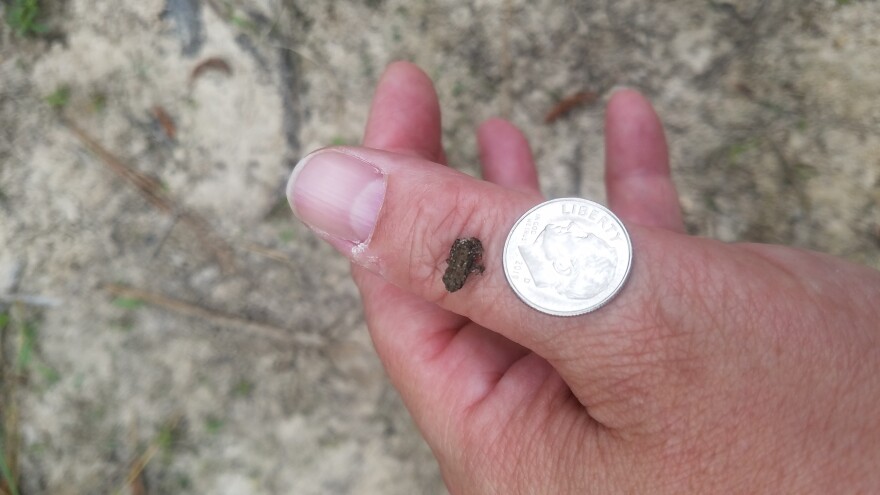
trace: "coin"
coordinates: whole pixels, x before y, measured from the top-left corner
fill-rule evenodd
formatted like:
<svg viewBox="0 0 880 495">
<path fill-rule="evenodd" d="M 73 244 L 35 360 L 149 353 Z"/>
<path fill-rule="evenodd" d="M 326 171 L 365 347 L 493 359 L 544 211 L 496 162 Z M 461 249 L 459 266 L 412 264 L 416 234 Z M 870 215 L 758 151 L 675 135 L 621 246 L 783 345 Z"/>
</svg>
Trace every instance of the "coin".
<svg viewBox="0 0 880 495">
<path fill-rule="evenodd" d="M 629 274 L 632 263 L 632 244 L 624 225 L 610 210 L 594 202 L 579 198 L 562 198 L 548 201 L 534 207 L 521 216 L 510 231 L 504 247 L 503 258 L 504 273 L 511 287 L 521 300 L 538 311 L 557 316 L 574 316 L 594 311 L 606 304 L 621 290 Z"/>
</svg>

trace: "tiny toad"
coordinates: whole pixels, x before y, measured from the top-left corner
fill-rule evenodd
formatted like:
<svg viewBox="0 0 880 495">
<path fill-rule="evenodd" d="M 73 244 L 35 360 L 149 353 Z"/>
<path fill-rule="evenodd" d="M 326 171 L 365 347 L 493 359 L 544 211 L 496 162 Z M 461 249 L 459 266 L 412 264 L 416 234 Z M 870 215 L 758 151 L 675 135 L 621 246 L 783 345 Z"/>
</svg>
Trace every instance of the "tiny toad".
<svg viewBox="0 0 880 495">
<path fill-rule="evenodd" d="M 481 264 L 483 251 L 483 247 L 480 239 L 473 238 L 462 238 L 455 240 L 450 250 L 449 258 L 447 260 L 448 266 L 443 276 L 443 280 L 446 290 L 452 293 L 462 288 L 468 277 L 472 273 L 483 273 L 485 267 Z"/>
</svg>

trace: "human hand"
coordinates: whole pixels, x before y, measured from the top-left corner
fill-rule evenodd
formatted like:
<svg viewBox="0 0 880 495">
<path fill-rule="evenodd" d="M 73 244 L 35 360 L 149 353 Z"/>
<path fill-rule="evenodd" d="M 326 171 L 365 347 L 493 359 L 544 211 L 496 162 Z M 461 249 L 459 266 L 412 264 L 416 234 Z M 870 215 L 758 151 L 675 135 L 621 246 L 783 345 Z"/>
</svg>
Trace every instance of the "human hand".
<svg viewBox="0 0 880 495">
<path fill-rule="evenodd" d="M 633 243 L 633 269 L 626 286 L 614 300 L 594 313 L 567 318 L 544 315 L 523 304 L 506 283 L 500 256 L 509 229 L 520 215 L 542 200 L 528 144 L 520 132 L 504 120 L 489 120 L 478 132 L 484 182 L 443 166 L 439 105 L 430 80 L 412 64 L 398 63 L 389 66 L 375 94 L 363 147 L 328 148 L 309 155 L 297 166 L 287 190 L 296 215 L 353 262 L 352 274 L 361 292 L 371 337 L 389 375 L 438 460 L 447 485 L 452 493 L 862 493 L 880 491 L 880 273 L 821 254 L 768 245 L 730 244 L 685 235 L 677 196 L 669 175 L 667 151 L 661 124 L 647 101 L 633 90 L 618 91 L 609 101 L 606 118 L 606 184 L 610 206 L 626 225 Z M 449 294 L 441 281 L 451 243 L 459 237 L 477 237 L 483 242 L 485 273 L 470 278 L 461 290 Z"/>
</svg>

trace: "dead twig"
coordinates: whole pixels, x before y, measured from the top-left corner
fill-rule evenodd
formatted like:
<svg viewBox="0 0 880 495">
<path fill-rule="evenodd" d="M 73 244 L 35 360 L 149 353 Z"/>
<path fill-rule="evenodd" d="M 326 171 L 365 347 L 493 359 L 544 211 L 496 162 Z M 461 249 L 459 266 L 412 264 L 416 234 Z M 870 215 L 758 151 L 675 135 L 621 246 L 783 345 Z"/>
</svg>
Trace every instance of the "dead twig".
<svg viewBox="0 0 880 495">
<path fill-rule="evenodd" d="M 581 91 L 559 101 L 546 115 L 544 120 L 546 124 L 550 124 L 567 114 L 578 107 L 591 104 L 598 100 L 599 95 L 591 91 Z"/>
<path fill-rule="evenodd" d="M 224 271 L 228 273 L 234 270 L 234 258 L 230 244 L 224 239 L 201 217 L 180 207 L 169 197 L 164 193 L 161 182 L 134 169 L 126 164 L 99 143 L 91 136 L 69 119 L 64 119 L 64 123 L 78 139 L 110 169 L 135 187 L 151 204 L 164 213 L 178 215 L 180 220 L 188 225 L 213 254 L 215 259 Z"/>
<path fill-rule="evenodd" d="M 162 294 L 117 284 L 107 284 L 103 288 L 114 296 L 135 299 L 179 314 L 204 320 L 218 325 L 239 328 L 263 337 L 277 341 L 311 347 L 318 347 L 324 344 L 324 340 L 317 336 L 291 333 L 289 330 L 264 322 L 252 320 L 244 317 L 215 310 L 170 297 Z"/>
</svg>

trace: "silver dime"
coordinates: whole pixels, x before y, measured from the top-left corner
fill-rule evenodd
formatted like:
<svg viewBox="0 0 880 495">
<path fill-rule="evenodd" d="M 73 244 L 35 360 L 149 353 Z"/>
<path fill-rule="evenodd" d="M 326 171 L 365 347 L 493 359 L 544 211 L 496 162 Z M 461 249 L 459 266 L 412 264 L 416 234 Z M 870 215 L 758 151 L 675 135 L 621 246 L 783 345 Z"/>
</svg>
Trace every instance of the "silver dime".
<svg viewBox="0 0 880 495">
<path fill-rule="evenodd" d="M 503 265 L 506 278 L 514 291 L 524 303 L 544 313 L 559 316 L 575 316 L 596 310 L 611 300 L 620 290 L 628 277 L 632 262 L 632 244 L 624 225 L 610 210 L 594 202 L 578 198 L 562 198 L 548 201 L 534 207 L 519 218 L 508 235 L 503 251 Z"/>
</svg>

